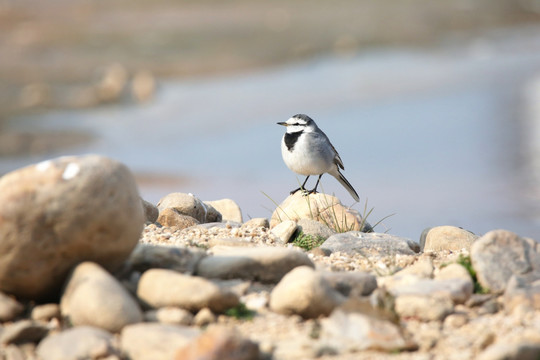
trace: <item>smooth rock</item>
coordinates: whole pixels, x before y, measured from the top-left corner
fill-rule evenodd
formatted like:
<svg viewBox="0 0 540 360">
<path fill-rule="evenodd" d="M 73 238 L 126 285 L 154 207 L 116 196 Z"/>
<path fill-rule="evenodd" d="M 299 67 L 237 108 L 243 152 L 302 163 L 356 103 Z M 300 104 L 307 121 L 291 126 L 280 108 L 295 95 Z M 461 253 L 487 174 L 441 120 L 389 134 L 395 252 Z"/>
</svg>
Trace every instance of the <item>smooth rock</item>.
<svg viewBox="0 0 540 360">
<path fill-rule="evenodd" d="M 179 307 L 194 312 L 206 307 L 217 313 L 221 313 L 226 310 L 239 304 L 238 296 L 228 291 L 223 290 L 218 286 L 202 277 L 189 276 L 178 273 L 174 271 L 162 269 L 152 269 L 145 272 L 140 279 L 137 291 L 138 298 L 148 305 L 155 308 L 174 306 Z"/>
<path fill-rule="evenodd" d="M 199 223 L 207 223 L 207 207 L 202 201 L 191 194 L 181 193 L 171 193 L 162 198 L 158 203 L 157 206 L 160 212 L 168 208 L 174 209 L 181 214 L 190 216 L 196 219 Z"/>
<path fill-rule="evenodd" d="M 204 203 L 211 206 L 218 211 L 221 215 L 221 220 L 213 220 L 216 221 L 231 221 L 236 222 L 243 223 L 242 211 L 241 210 L 237 203 L 230 199 L 220 199 L 222 200 L 208 201 L 204 201 Z"/>
<path fill-rule="evenodd" d="M 143 207 L 144 214 L 146 221 L 147 222 L 151 223 L 155 223 L 157 220 L 159 215 L 159 211 L 157 207 L 153 204 L 141 198 L 141 202 Z"/>
<path fill-rule="evenodd" d="M 366 296 L 371 294 L 377 287 L 377 280 L 374 275 L 358 271 L 353 272 L 323 272 L 322 275 L 332 288 L 336 290 L 344 296 L 348 297 L 351 296 Z"/>
<path fill-rule="evenodd" d="M 359 253 L 366 256 L 373 255 L 385 256 L 396 255 L 415 255 L 419 250 L 418 244 L 409 239 L 387 234 L 375 233 L 365 233 L 357 231 L 351 231 L 346 233 L 335 234 L 328 238 L 320 247 L 324 251 L 332 252 Z"/>
<path fill-rule="evenodd" d="M 200 331 L 195 328 L 176 325 L 170 325 L 155 323 L 140 323 L 127 326 L 121 331 L 120 342 L 122 351 L 131 360 L 173 359 L 178 349 L 191 342 L 199 335 Z"/>
<path fill-rule="evenodd" d="M 299 315 L 305 318 L 316 318 L 322 315 L 327 316 L 338 306 L 345 301 L 345 297 L 331 287 L 327 280 L 322 275 L 322 274 L 307 266 L 300 266 L 289 272 L 275 287 L 272 291 L 270 297 L 270 309 L 276 312 L 287 315 Z"/>
<path fill-rule="evenodd" d="M 145 70 L 141 70 L 136 72 L 133 76 L 131 84 L 131 92 L 133 97 L 140 103 L 148 102 L 154 97 L 156 90 L 156 80 L 154 76 L 150 71 Z"/>
<path fill-rule="evenodd" d="M 453 263 L 441 268 L 439 272 L 435 275 L 435 279 L 438 280 L 461 279 L 466 280 L 472 283 L 472 279 L 469 273 L 466 268 L 459 264 Z"/>
<path fill-rule="evenodd" d="M 0 343 L 5 344 L 21 344 L 30 342 L 31 343 L 37 343 L 46 336 L 49 330 L 46 326 L 37 322 L 31 320 L 25 319 L 7 325 L 0 334 Z"/>
<path fill-rule="evenodd" d="M 17 301 L 12 297 L 0 292 L 0 322 L 4 322 L 13 320 L 24 311 L 24 306 Z"/>
<path fill-rule="evenodd" d="M 218 248 L 213 248 L 214 255 L 205 258 L 198 264 L 197 275 L 209 278 L 234 279 L 239 279 L 259 281 L 269 283 L 278 283 L 284 275 L 294 268 L 302 265 L 314 267 L 313 263 L 305 253 L 299 250 L 279 247 L 256 247 L 250 248 L 226 247 Z"/>
<path fill-rule="evenodd" d="M 84 262 L 77 266 L 68 280 L 66 287 L 61 299 L 61 312 L 64 317 L 68 317 L 71 323 L 76 326 L 83 325 L 95 326 L 114 333 L 119 331 L 126 325 L 142 321 L 143 316 L 138 304 L 127 291 L 116 279 L 97 264 L 90 262 Z"/>
<path fill-rule="evenodd" d="M 319 237 L 325 239 L 335 234 L 335 231 L 331 229 L 326 225 L 318 221 L 310 219 L 300 219 L 297 223 L 298 230 L 305 234 L 310 235 L 314 237 Z"/>
<path fill-rule="evenodd" d="M 242 228 L 259 228 L 257 227 L 269 228 L 269 222 L 267 218 L 252 218 L 244 223 L 242 226 Z"/>
<path fill-rule="evenodd" d="M 293 235 L 296 232 L 297 228 L 297 223 L 291 220 L 286 220 L 281 223 L 276 225 L 271 231 L 274 235 L 278 237 L 283 243 L 287 243 L 290 242 Z"/>
<path fill-rule="evenodd" d="M 471 279 L 454 278 L 441 280 L 423 279 L 418 277 L 415 281 L 411 277 L 407 278 L 403 278 L 398 281 L 383 283 L 388 287 L 388 291 L 395 296 L 410 295 L 416 295 L 432 297 L 445 297 L 450 299 L 456 304 L 462 304 L 466 302 L 472 294 L 474 289 L 474 286 Z"/>
<path fill-rule="evenodd" d="M 301 219 L 310 219 L 319 221 L 335 231 L 344 232 L 353 230 L 369 232 L 373 230 L 369 224 L 363 220 L 360 214 L 356 210 L 343 206 L 339 199 L 331 195 L 320 193 L 311 194 L 306 196 L 299 191 L 294 194 L 286 198 L 276 209 L 273 213 L 270 222 L 270 227 L 272 228 L 283 221 L 288 220 L 297 221 Z"/>
<path fill-rule="evenodd" d="M 480 237 L 468 231 L 458 227 L 452 226 L 438 226 L 430 229 L 427 232 L 426 236 L 421 238 L 420 247 L 422 251 L 439 251 L 443 250 L 458 251 L 462 249 L 466 249 L 469 250 L 474 241 Z"/>
<path fill-rule="evenodd" d="M 163 226 L 170 227 L 175 227 L 179 229 L 184 229 L 200 224 L 198 220 L 189 215 L 181 214 L 177 209 L 173 208 L 167 208 L 162 210 L 161 210 L 157 219 L 156 222 Z"/>
<path fill-rule="evenodd" d="M 103 330 L 88 326 L 79 326 L 67 329 L 59 333 L 50 335 L 42 340 L 37 347 L 36 352 L 41 360 L 61 360 L 96 359 L 104 359 L 108 356 L 119 355 L 119 351 L 113 347 L 113 335 Z"/>
<path fill-rule="evenodd" d="M 398 326 L 391 322 L 371 317 L 364 314 L 339 310 L 335 310 L 330 317 L 322 320 L 321 342 L 327 347 L 333 348 L 339 352 L 355 352 L 367 350 L 376 350 L 389 352 L 402 350 L 412 346 L 404 339 Z"/>
<path fill-rule="evenodd" d="M 261 356 L 258 345 L 250 340 L 242 337 L 233 329 L 215 326 L 209 329 L 192 342 L 179 349 L 174 359 L 179 360 L 260 360 Z"/>
<path fill-rule="evenodd" d="M 536 310 L 540 310 L 540 280 L 536 278 L 535 273 L 528 276 L 526 275 L 518 276 L 520 275 L 513 275 L 508 282 L 508 284 L 504 294 L 504 306 L 507 312 L 511 312 L 520 307 L 524 307 L 531 311 Z"/>
<path fill-rule="evenodd" d="M 187 310 L 176 307 L 163 307 L 156 310 L 151 310 L 145 313 L 145 319 L 148 321 L 154 321 L 159 322 L 163 324 L 168 324 L 190 326 L 193 322 L 193 315 Z"/>
<path fill-rule="evenodd" d="M 479 360 L 538 360 L 540 357 L 540 344 L 534 343 L 523 343 L 511 344 L 497 343 L 490 346 L 476 357 Z"/>
<path fill-rule="evenodd" d="M 540 279 L 540 255 L 538 251 L 539 244 L 531 239 L 521 237 L 511 232 L 504 230 L 495 230 L 485 234 L 472 245 L 470 254 L 473 267 L 475 269 L 478 281 L 484 287 L 495 293 L 499 293 L 504 291 L 510 278 L 514 275 L 519 275 L 534 274 L 535 279 Z"/>
<path fill-rule="evenodd" d="M 208 325 L 216 322 L 216 317 L 214 313 L 208 308 L 204 308 L 197 312 L 198 313 L 194 316 L 193 323 L 193 324 L 200 327 Z"/>
<path fill-rule="evenodd" d="M 36 305 L 32 310 L 31 315 L 31 319 L 36 321 L 40 321 L 47 322 L 54 318 L 60 319 L 61 315 L 60 308 L 59 304 L 53 303 L 48 304 Z"/>
<path fill-rule="evenodd" d="M 400 295 L 395 300 L 395 312 L 402 318 L 416 318 L 422 321 L 442 321 L 447 315 L 451 314 L 454 310 L 453 302 L 450 298 L 442 296 L 407 295 Z"/>
<path fill-rule="evenodd" d="M 152 268 L 161 268 L 173 270 L 186 274 L 193 274 L 199 261 L 206 256 L 206 252 L 190 248 L 173 246 L 165 246 L 140 243 L 134 250 L 125 265 L 129 270 L 143 272 Z"/>
<path fill-rule="evenodd" d="M 219 223 L 224 221 L 221 212 L 209 203 L 207 202 L 203 202 L 204 207 L 205 205 L 206 215 L 206 223 L 213 223 L 215 222 Z M 231 220 L 225 220 L 225 222 L 226 222 Z"/>
<path fill-rule="evenodd" d="M 22 298 L 42 300 L 56 297 L 70 270 L 76 264 L 85 260 L 94 261 L 111 270 L 118 268 L 129 255 L 138 242 L 144 223 L 143 211 L 134 178 L 126 166 L 107 158 L 94 155 L 77 157 L 64 157 L 42 162 L 10 173 L 0 178 L 0 271 L 0 289 Z"/>
</svg>

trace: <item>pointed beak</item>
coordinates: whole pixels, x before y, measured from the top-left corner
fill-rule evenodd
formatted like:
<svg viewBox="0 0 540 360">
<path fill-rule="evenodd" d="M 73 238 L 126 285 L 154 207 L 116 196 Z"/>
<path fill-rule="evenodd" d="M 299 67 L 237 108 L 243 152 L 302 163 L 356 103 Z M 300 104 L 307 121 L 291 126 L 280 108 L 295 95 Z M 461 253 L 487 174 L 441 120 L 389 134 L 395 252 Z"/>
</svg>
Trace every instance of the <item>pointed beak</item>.
<svg viewBox="0 0 540 360">
<path fill-rule="evenodd" d="M 278 122 L 277 124 L 280 125 L 285 126 L 289 125 L 285 122 Z"/>
</svg>

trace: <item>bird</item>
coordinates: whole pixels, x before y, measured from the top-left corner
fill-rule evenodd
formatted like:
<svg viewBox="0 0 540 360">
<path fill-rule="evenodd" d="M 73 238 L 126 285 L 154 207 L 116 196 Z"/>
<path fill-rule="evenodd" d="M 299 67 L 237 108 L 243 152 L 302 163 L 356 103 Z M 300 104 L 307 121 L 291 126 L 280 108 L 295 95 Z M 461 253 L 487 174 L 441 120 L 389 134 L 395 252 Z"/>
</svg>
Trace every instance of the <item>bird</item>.
<svg viewBox="0 0 540 360">
<path fill-rule="evenodd" d="M 313 119 L 304 114 L 298 114 L 293 116 L 284 122 L 278 122 L 277 124 L 287 127 L 281 142 L 281 150 L 283 159 L 288 168 L 294 172 L 301 175 L 307 176 L 303 184 L 298 188 L 290 192 L 291 195 L 300 190 L 308 194 L 316 193 L 321 178 L 323 174 L 328 173 L 338 180 L 348 191 L 355 201 L 359 202 L 359 196 L 353 187 L 340 171 L 340 169 L 344 170 L 344 166 L 339 154 L 326 135 L 317 125 Z M 318 175 L 318 179 L 314 188 L 308 191 L 305 188 L 307 181 L 311 175 Z"/>
</svg>

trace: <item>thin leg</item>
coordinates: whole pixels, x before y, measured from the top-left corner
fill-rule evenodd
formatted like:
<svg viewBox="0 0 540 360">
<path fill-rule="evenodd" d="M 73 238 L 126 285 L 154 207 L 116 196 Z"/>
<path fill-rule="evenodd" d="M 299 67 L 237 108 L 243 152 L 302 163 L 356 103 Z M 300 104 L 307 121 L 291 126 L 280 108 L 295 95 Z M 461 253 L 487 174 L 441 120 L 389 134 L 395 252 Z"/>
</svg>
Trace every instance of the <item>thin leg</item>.
<svg viewBox="0 0 540 360">
<path fill-rule="evenodd" d="M 322 176 L 322 174 L 320 175 L 319 176 L 315 186 L 312 190 L 308 191 L 309 194 L 316 193 L 317 193 L 317 188 L 319 183 Z"/>
<path fill-rule="evenodd" d="M 295 193 L 300 190 L 305 191 L 305 186 L 310 176 L 307 176 L 303 184 L 299 188 L 295 189 L 290 192 L 291 195 Z"/>
</svg>

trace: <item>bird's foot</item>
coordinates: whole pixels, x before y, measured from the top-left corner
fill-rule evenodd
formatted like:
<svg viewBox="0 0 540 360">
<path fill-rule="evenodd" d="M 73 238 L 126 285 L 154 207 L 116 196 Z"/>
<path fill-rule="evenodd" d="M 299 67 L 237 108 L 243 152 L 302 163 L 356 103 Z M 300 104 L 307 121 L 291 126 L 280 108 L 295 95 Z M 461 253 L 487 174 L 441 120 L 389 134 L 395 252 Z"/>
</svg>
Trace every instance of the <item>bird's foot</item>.
<svg viewBox="0 0 540 360">
<path fill-rule="evenodd" d="M 295 189 L 291 191 L 290 190 L 290 195 L 294 195 L 296 192 L 301 191 L 302 191 L 302 193 L 306 192 L 306 190 L 304 188 L 300 187 L 296 189 Z"/>
</svg>

